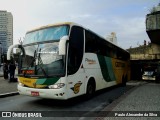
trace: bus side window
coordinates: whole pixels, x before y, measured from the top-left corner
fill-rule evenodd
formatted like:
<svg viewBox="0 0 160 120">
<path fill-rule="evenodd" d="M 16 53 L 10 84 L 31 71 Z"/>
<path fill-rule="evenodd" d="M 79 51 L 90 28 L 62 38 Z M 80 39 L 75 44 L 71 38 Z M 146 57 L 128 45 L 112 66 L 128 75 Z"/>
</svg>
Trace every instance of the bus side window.
<svg viewBox="0 0 160 120">
<path fill-rule="evenodd" d="M 97 53 L 97 41 L 96 43 L 97 39 L 97 36 L 90 32 L 86 30 L 85 31 L 85 44 L 86 48 L 85 46 L 85 52 L 92 53 Z"/>
<path fill-rule="evenodd" d="M 77 72 L 81 64 L 83 56 L 84 42 L 84 40 L 83 29 L 79 27 L 75 26 L 73 26 L 71 30 L 71 32 L 69 41 L 69 45 L 68 60 L 68 74 L 73 74 Z"/>
</svg>

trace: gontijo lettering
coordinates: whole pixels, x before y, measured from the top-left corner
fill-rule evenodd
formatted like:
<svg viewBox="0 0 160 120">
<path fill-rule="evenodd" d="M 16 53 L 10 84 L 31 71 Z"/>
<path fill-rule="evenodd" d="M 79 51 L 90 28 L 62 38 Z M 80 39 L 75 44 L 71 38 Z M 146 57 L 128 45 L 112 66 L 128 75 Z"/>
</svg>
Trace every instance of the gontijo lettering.
<svg viewBox="0 0 160 120">
<path fill-rule="evenodd" d="M 86 58 L 85 61 L 89 63 L 87 64 L 96 64 L 96 61 L 91 59 Z"/>
</svg>

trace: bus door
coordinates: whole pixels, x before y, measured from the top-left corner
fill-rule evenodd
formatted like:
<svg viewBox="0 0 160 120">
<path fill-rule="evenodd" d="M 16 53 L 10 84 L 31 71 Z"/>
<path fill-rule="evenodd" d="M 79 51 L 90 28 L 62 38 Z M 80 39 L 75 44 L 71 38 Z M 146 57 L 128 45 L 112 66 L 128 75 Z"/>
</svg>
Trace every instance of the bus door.
<svg viewBox="0 0 160 120">
<path fill-rule="evenodd" d="M 67 72 L 68 89 L 69 97 L 73 97 L 83 94 L 85 90 L 85 81 L 84 83 L 85 77 L 85 68 L 84 70 L 82 62 L 83 56 L 84 55 L 80 52 L 82 51 L 76 50 L 73 46 L 70 51 L 70 48 L 68 52 L 68 57 Z"/>
<path fill-rule="evenodd" d="M 80 95 L 84 93 L 85 89 L 84 81 L 85 79 L 85 71 L 82 64 L 83 57 L 84 51 L 84 32 L 83 28 L 77 26 L 73 26 L 71 30 L 69 41 L 68 47 L 67 64 L 68 86 L 69 96 L 72 97 Z"/>
</svg>

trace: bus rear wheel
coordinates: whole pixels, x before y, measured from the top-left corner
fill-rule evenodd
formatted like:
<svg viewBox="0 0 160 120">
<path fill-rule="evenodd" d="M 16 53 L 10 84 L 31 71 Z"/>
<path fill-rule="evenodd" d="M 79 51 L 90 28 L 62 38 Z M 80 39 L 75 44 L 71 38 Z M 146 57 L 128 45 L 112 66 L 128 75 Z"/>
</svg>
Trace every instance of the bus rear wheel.
<svg viewBox="0 0 160 120">
<path fill-rule="evenodd" d="M 87 85 L 86 98 L 89 99 L 93 97 L 95 92 L 95 85 L 94 81 L 89 81 Z"/>
</svg>

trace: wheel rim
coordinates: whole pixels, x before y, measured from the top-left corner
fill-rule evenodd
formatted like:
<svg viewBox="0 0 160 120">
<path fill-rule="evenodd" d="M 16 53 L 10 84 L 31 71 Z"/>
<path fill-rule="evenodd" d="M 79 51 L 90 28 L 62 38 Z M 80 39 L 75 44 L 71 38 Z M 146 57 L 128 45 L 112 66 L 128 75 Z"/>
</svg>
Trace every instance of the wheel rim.
<svg viewBox="0 0 160 120">
<path fill-rule="evenodd" d="M 93 87 L 94 86 L 90 85 L 88 87 L 88 94 L 91 94 L 89 95 L 93 94 Z"/>
</svg>

